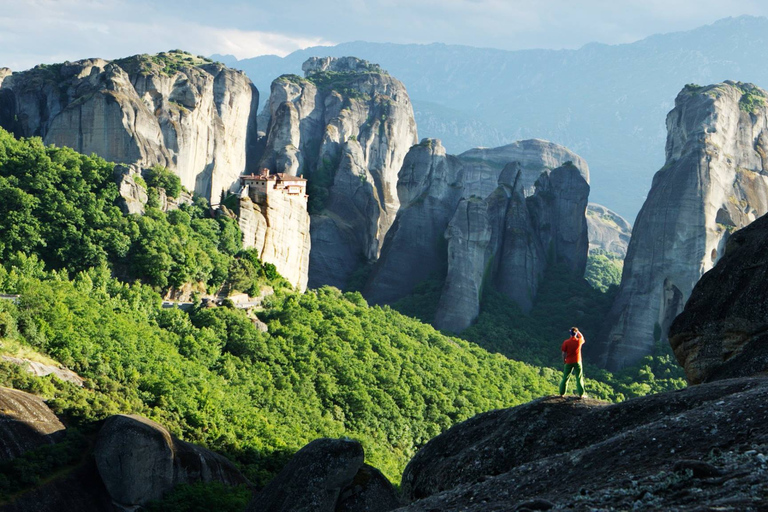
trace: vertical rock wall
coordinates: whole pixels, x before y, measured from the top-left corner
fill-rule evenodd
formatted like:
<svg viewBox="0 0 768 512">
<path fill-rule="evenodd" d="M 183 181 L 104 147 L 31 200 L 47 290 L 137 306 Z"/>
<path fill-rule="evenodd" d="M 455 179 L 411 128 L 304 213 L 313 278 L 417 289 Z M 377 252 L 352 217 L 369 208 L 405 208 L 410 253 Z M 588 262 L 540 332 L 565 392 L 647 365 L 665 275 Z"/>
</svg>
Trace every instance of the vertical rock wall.
<svg viewBox="0 0 768 512">
<path fill-rule="evenodd" d="M 139 55 L 109 62 L 101 59 L 91 59 L 51 66 L 39 66 L 31 70 L 4 77 L 0 85 L 0 125 L 20 136 L 41 136 L 46 143 L 70 147 L 83 154 L 95 153 L 107 160 L 147 168 L 157 164 L 168 167 L 179 175 L 184 187 L 218 204 L 222 191 L 235 191 L 238 177 L 246 168 L 247 159 L 255 157 L 257 90 L 243 73 L 182 52 L 169 52 L 152 56 Z"/>
<path fill-rule="evenodd" d="M 290 74 L 273 81 L 268 108 L 269 114 L 266 148 L 259 165 L 273 171 L 302 176 L 309 180 L 310 212 L 312 219 L 312 250 L 310 256 L 309 287 L 327 284 L 344 288 L 351 274 L 361 266 L 379 258 L 381 242 L 392 224 L 399 206 L 397 191 L 397 175 L 408 149 L 417 141 L 416 128 L 410 101 L 403 85 L 377 66 L 355 58 L 327 59 L 312 58 L 304 64 L 306 79 Z"/>
<path fill-rule="evenodd" d="M 274 264 L 278 272 L 293 286 L 303 292 L 307 286 L 310 246 L 310 218 L 307 212 L 307 198 L 303 195 L 299 196 L 284 194 L 279 190 L 268 195 L 267 199 L 261 203 L 254 203 L 247 196 L 240 199 L 238 221 L 244 236 L 244 248 L 256 248 L 262 261 Z"/>
<path fill-rule="evenodd" d="M 434 324 L 439 328 L 457 332 L 469 326 L 477 318 L 483 286 L 490 285 L 506 294 L 526 312 L 531 308 L 547 263 L 563 264 L 576 275 L 584 275 L 588 246 L 585 213 L 589 191 L 587 166 L 578 156 L 559 146 L 540 140 L 522 141 L 501 148 L 473 150 L 457 157 L 447 155 L 439 141 L 426 139 L 410 150 L 404 162 L 398 185 L 401 207 L 396 220 L 385 241 L 381 257 L 375 266 L 365 289 L 366 298 L 375 303 L 391 303 L 411 293 L 415 285 L 426 278 L 446 276 Z M 547 164 L 557 164 L 553 171 Z"/>
<path fill-rule="evenodd" d="M 667 117 L 666 165 L 654 176 L 652 187 L 635 223 L 626 259 L 619 292 L 608 319 L 605 332 L 601 338 L 600 361 L 612 371 L 626 366 L 653 352 L 656 341 L 666 343 L 668 327 L 680 312 L 699 278 L 721 258 L 729 234 L 768 212 L 768 109 L 765 104 L 767 93 L 750 84 L 727 82 L 705 87 L 686 86 L 676 99 L 675 107 Z"/>
</svg>

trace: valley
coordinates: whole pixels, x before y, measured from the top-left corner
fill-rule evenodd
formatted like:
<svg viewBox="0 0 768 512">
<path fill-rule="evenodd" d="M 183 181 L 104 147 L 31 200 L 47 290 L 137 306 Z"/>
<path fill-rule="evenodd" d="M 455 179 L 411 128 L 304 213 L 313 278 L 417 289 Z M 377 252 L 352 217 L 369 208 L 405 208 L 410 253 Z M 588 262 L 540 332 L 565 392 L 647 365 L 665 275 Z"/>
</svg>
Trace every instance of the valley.
<svg viewBox="0 0 768 512">
<path fill-rule="evenodd" d="M 750 83 L 731 81 L 682 87 L 667 118 L 666 162 L 656 173 L 634 226 L 611 209 L 589 201 L 600 177 L 575 150 L 537 137 L 453 153 L 420 125 L 417 104 L 393 70 L 357 57 L 310 56 L 301 67 L 304 75 L 275 75 L 259 113 L 260 92 L 247 75 L 212 60 L 177 50 L 112 60 L 90 59 L 0 74 L 0 498 L 1 510 L 250 510 L 408 510 L 691 509 L 701 500 L 727 510 L 761 510 L 766 467 L 764 309 L 746 296 L 763 290 L 762 237 L 767 194 L 768 93 Z M 586 399 L 557 396 L 562 341 L 573 324 L 585 333 Z M 591 475 L 558 487 L 557 472 L 582 467 Z M 714 489 L 729 484 L 730 496 Z"/>
</svg>

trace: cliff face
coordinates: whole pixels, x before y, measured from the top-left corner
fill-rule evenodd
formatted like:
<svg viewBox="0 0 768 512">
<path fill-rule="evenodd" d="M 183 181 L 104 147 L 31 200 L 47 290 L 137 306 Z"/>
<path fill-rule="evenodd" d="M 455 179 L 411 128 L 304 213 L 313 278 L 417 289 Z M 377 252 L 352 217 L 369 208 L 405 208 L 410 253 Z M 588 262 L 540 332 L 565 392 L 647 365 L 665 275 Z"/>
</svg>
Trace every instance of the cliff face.
<svg viewBox="0 0 768 512">
<path fill-rule="evenodd" d="M 83 154 L 95 153 L 107 160 L 147 168 L 157 164 L 168 167 L 179 175 L 184 186 L 218 204 L 222 190 L 234 190 L 239 175 L 245 170 L 247 157 L 255 157 L 257 90 L 243 73 L 181 52 L 169 52 L 152 56 L 140 55 L 112 61 L 91 59 L 51 66 L 39 66 L 31 70 L 6 76 L 0 83 L 0 125 L 19 136 L 41 136 L 46 143 L 70 147 Z"/>
<path fill-rule="evenodd" d="M 244 237 L 243 248 L 255 248 L 258 252 L 261 260 L 275 265 L 278 272 L 298 290 L 304 291 L 307 285 L 310 249 L 310 219 L 307 209 L 307 199 L 305 194 L 295 195 L 275 191 L 263 200 L 255 202 L 246 196 L 240 199 L 238 222 Z"/>
<path fill-rule="evenodd" d="M 446 155 L 439 141 L 426 139 L 410 150 L 404 162 L 397 185 L 402 207 L 385 241 L 380 260 L 375 266 L 364 292 L 371 302 L 384 303 L 393 302 L 411 293 L 415 285 L 426 278 L 444 273 L 446 278 L 434 324 L 441 329 L 459 331 L 469 326 L 479 313 L 479 300 L 484 284 L 491 284 L 517 302 L 524 311 L 530 309 L 548 260 L 565 265 L 579 275 L 583 274 L 587 256 L 587 231 L 584 213 L 589 190 L 587 166 L 578 156 L 559 146 L 540 140 L 523 141 L 500 148 L 473 150 L 457 157 Z"/>
<path fill-rule="evenodd" d="M 399 205 L 397 193 L 397 175 L 407 151 L 418 140 L 411 104 L 403 85 L 376 66 L 355 58 L 327 59 L 312 58 L 304 64 L 305 78 L 288 75 L 273 81 L 268 108 L 270 117 L 266 137 L 266 148 L 259 164 L 273 171 L 303 176 L 309 180 L 312 247 L 309 270 L 309 286 L 314 287 L 329 284 L 343 288 L 351 274 L 364 263 L 375 261 L 379 255 L 381 242 L 392 224 Z"/>
<path fill-rule="evenodd" d="M 415 285 L 436 272 L 445 272 L 447 245 L 443 236 L 462 196 L 464 170 L 462 162 L 455 156 L 448 155 L 439 140 L 425 139 L 418 145 L 413 147 L 406 156 L 399 174 L 397 189 L 401 207 L 383 245 L 380 257 L 366 286 L 365 295 L 372 303 L 391 303 L 411 293 Z"/>
<path fill-rule="evenodd" d="M 669 332 L 670 342 L 678 361 L 684 368 L 689 382 L 695 384 L 729 378 L 766 374 L 768 370 L 768 334 L 765 328 L 768 323 L 768 226 L 768 216 L 764 216 L 745 228 L 733 234 L 728 240 L 725 253 L 715 267 L 704 275 L 695 286 L 683 312 L 674 321 Z"/>
<path fill-rule="evenodd" d="M 768 211 L 768 109 L 765 105 L 766 93 L 750 84 L 727 82 L 706 87 L 687 87 L 677 96 L 675 108 L 667 116 L 668 136 L 666 150 L 667 163 L 656 175 L 646 201 L 637 219 L 629 246 L 619 293 L 609 316 L 607 332 L 602 338 L 602 365 L 614 370 L 632 363 L 653 351 L 655 337 L 665 343 L 672 320 L 680 313 L 698 279 L 714 265 L 723 254 L 725 243 L 731 232 L 748 224 Z"/>
<path fill-rule="evenodd" d="M 590 253 L 595 250 L 600 250 L 618 255 L 622 259 L 626 257 L 627 248 L 631 237 L 632 226 L 626 220 L 616 213 L 609 209 L 601 205 L 590 203 L 587 208 L 587 221 Z"/>
</svg>

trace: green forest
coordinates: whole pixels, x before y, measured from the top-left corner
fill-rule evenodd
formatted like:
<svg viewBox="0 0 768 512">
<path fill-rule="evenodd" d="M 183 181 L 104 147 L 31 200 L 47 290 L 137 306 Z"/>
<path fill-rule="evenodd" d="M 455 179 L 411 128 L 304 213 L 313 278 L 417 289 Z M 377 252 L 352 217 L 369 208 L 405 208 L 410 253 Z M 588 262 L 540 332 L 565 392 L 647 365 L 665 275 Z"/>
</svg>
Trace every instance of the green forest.
<svg viewBox="0 0 768 512">
<path fill-rule="evenodd" d="M 532 314 L 524 315 L 503 296 L 487 292 L 477 324 L 458 337 L 439 332 L 426 323 L 436 282 L 425 282 L 410 299 L 396 308 L 369 306 L 360 294 L 326 287 L 301 294 L 291 289 L 269 264 L 261 263 L 254 251 L 243 251 L 237 222 L 226 216 L 214 216 L 203 199 L 166 213 L 149 204 L 144 215 L 124 215 L 117 205 L 118 193 L 111 164 L 97 157 L 81 155 L 67 148 L 46 147 L 39 138 L 17 140 L 0 129 L 0 293 L 20 295 L 17 302 L 0 299 L 0 353 L 60 363 L 86 379 L 83 388 L 50 377 L 35 378 L 16 365 L 0 361 L 0 385 L 40 394 L 74 432 L 89 436 L 100 420 L 114 413 L 137 413 L 159 422 L 179 438 L 211 448 L 231 458 L 256 485 L 264 485 L 297 450 L 316 437 L 351 437 L 363 442 L 367 461 L 396 483 L 414 451 L 448 427 L 481 412 L 520 404 L 555 392 L 559 376 L 559 348 L 569 325 L 578 324 L 588 337 L 599 325 L 615 288 L 600 289 L 555 269 L 548 273 Z M 661 346 L 658 354 L 617 375 L 586 366 L 589 395 L 611 401 L 684 386 L 683 374 Z M 190 283 L 210 292 L 226 287 L 255 294 L 266 285 L 276 291 L 254 315 L 231 306 L 211 307 L 198 300 L 190 311 L 161 306 L 164 291 Z M 52 468 L 48 457 L 37 454 L 20 466 L 0 466 L 0 499 L 23 486 L 33 485 Z M 176 186 L 158 169 L 145 180 L 148 188 Z M 200 500 L 201 490 L 192 486 L 169 500 Z M 72 433 L 72 445 L 82 447 L 82 437 Z M 77 456 L 66 456 L 61 464 L 77 464 Z M 268 325 L 267 333 L 256 328 L 257 321 Z M 233 496 L 234 504 L 244 500 L 242 493 Z"/>
</svg>

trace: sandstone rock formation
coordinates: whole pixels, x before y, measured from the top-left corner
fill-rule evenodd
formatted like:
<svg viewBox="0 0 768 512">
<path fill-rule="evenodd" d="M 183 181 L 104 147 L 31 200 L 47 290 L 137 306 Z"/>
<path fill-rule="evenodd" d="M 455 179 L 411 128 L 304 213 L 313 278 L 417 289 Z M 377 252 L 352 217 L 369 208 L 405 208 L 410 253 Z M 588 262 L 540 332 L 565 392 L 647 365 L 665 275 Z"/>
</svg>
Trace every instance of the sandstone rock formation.
<svg viewBox="0 0 768 512">
<path fill-rule="evenodd" d="M 408 153 L 399 176 L 398 191 L 401 202 L 401 209 L 385 241 L 380 259 L 374 267 L 365 289 L 365 295 L 373 303 L 391 303 L 409 294 L 418 283 L 427 278 L 445 276 L 445 282 L 434 324 L 439 328 L 458 332 L 468 327 L 478 314 L 480 296 L 484 284 L 490 283 L 518 303 L 523 310 L 530 310 L 541 278 L 548 262 L 564 265 L 577 275 L 583 275 L 588 247 L 585 212 L 589 190 L 587 166 L 578 156 L 555 144 L 538 140 L 522 141 L 501 148 L 472 150 L 457 157 L 447 155 L 439 140 L 425 139 Z"/>
<path fill-rule="evenodd" d="M 45 444 L 54 444 L 55 433 L 63 431 L 65 427 L 39 397 L 31 394 L 8 388 L 0 387 L 0 461 L 6 461 L 17 457 L 29 450 Z"/>
<path fill-rule="evenodd" d="M 238 222 L 243 234 L 243 248 L 256 248 L 261 260 L 268 263 L 274 264 L 279 273 L 293 286 L 303 292 L 307 285 L 311 242 L 310 231 L 310 218 L 307 208 L 307 196 L 303 187 L 296 193 L 289 193 L 287 188 L 270 189 L 269 193 L 255 194 L 247 185 L 241 190 L 239 206 Z"/>
<path fill-rule="evenodd" d="M 609 209 L 599 204 L 590 203 L 587 208 L 587 219 L 589 243 L 589 248 L 590 252 L 600 250 L 617 255 L 623 260 L 626 256 L 627 249 L 631 236 L 632 227 L 626 220 L 616 213 Z"/>
<path fill-rule="evenodd" d="M 45 143 L 71 147 L 82 154 L 95 153 L 107 160 L 147 168 L 157 164 L 170 168 L 180 176 L 183 186 L 218 204 L 222 190 L 234 190 L 238 177 L 246 168 L 247 158 L 255 158 L 257 90 L 243 73 L 179 51 L 154 55 L 139 55 L 113 61 L 90 59 L 49 66 L 38 66 L 31 70 L 4 77 L 0 83 L 0 125 L 19 136 L 41 136 Z"/>
<path fill-rule="evenodd" d="M 398 172 L 408 149 L 417 141 L 416 128 L 410 101 L 403 85 L 375 65 L 350 57 L 339 59 L 310 59 L 303 67 L 307 78 L 290 75 L 282 76 L 273 82 L 268 106 L 269 116 L 265 150 L 258 166 L 277 172 L 303 176 L 309 180 L 310 210 L 312 217 L 312 250 L 310 256 L 309 287 L 328 284 L 344 288 L 350 275 L 359 267 L 378 258 L 381 242 L 392 224 L 399 205 L 396 189 Z"/>
<path fill-rule="evenodd" d="M 157 500 L 180 483 L 186 483 L 218 481 L 230 485 L 244 484 L 248 482 L 227 459 L 209 450 L 174 439 L 164 427 L 148 419 L 132 415 L 115 415 L 108 419 L 99 432 L 94 450 L 94 456 L 99 473 L 109 494 L 116 506 L 124 510 L 132 510 L 153 500 Z"/>
<path fill-rule="evenodd" d="M 676 99 L 675 107 L 667 117 L 666 165 L 655 175 L 651 190 L 635 224 L 627 255 L 619 292 L 608 319 L 600 359 L 603 365 L 614 370 L 632 363 L 653 352 L 654 341 L 666 342 L 668 328 L 687 300 L 696 281 L 722 257 L 727 238 L 734 230 L 745 226 L 768 211 L 768 108 L 765 104 L 767 94 L 753 85 L 729 82 L 704 87 L 686 86 Z"/>
<path fill-rule="evenodd" d="M 252 501 L 247 510 L 253 512 L 333 512 L 345 510 L 365 510 L 371 512 L 385 512 L 399 505 L 393 486 L 375 469 L 363 464 L 364 457 L 363 448 L 358 441 L 335 439 L 316 439 L 300 450 L 283 469 Z"/>
<path fill-rule="evenodd" d="M 463 182 L 463 164 L 457 157 L 447 154 L 439 140 L 425 139 L 410 150 L 405 158 L 398 178 L 397 189 L 401 207 L 383 245 L 380 257 L 366 286 L 365 295 L 370 302 L 380 303 L 391 303 L 409 294 L 416 284 L 435 273 L 444 273 L 447 265 L 444 233 L 462 196 Z"/>
<path fill-rule="evenodd" d="M 768 484 L 759 475 L 768 468 L 768 378 L 742 378 L 709 383 L 679 391 L 648 396 L 612 405 L 590 399 L 567 401 L 558 397 L 546 397 L 514 408 L 484 413 L 453 427 L 426 444 L 407 466 L 400 486 L 407 499 L 415 500 L 401 511 L 458 511 L 574 509 L 579 510 L 693 510 L 701 507 L 759 511 L 768 490 Z"/>
<path fill-rule="evenodd" d="M 768 374 L 768 258 L 768 216 L 763 216 L 747 227 L 735 232 L 728 240 L 725 253 L 715 267 L 704 275 L 695 286 L 683 312 L 674 320 L 669 332 L 670 342 L 678 360 L 685 370 L 689 382 L 694 384 L 735 377 Z"/>
</svg>

